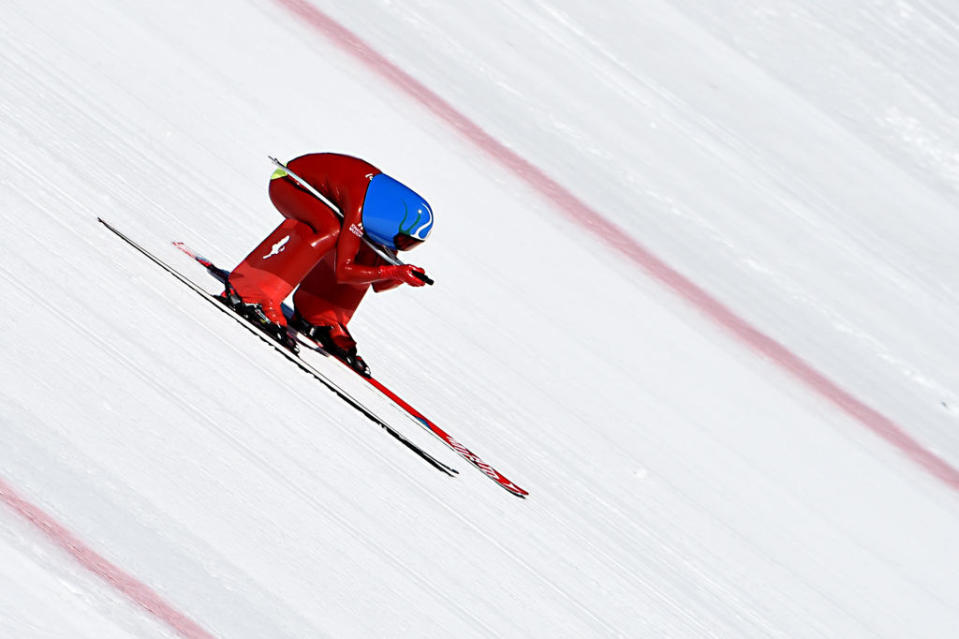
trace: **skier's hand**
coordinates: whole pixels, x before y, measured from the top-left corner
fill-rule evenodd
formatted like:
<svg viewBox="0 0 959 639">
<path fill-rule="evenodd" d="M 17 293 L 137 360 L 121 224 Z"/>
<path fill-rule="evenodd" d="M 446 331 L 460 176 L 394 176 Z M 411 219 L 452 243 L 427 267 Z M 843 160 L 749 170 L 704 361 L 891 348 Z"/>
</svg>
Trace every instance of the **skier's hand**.
<svg viewBox="0 0 959 639">
<path fill-rule="evenodd" d="M 416 287 L 424 286 L 426 282 L 414 273 L 425 275 L 424 269 L 412 265 L 407 264 L 403 265 L 396 265 L 380 266 L 379 273 L 384 280 L 395 280 Z"/>
</svg>

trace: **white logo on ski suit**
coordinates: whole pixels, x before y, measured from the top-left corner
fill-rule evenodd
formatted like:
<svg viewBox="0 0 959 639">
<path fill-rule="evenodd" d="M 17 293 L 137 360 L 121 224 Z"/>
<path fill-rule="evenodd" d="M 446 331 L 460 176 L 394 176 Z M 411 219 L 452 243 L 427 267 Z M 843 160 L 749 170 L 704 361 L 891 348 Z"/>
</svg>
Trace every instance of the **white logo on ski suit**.
<svg viewBox="0 0 959 639">
<path fill-rule="evenodd" d="M 288 235 L 273 245 L 270 253 L 266 255 L 261 259 L 265 260 L 276 255 L 285 250 L 285 246 L 291 237 Z"/>
</svg>

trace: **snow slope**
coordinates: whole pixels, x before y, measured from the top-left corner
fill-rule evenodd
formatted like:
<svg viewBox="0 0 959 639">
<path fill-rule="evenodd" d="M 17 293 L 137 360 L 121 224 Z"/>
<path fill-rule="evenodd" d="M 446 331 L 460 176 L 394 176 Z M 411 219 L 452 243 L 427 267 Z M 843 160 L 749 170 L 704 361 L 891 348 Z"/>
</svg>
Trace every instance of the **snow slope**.
<svg viewBox="0 0 959 639">
<path fill-rule="evenodd" d="M 640 2 L 330 3 L 293 0 L 148 4 L 84 0 L 6 3 L 0 22 L 0 269 L 6 310 L 0 320 L 0 634 L 8 636 L 168 637 L 484 636 L 951 637 L 959 630 L 956 487 L 931 473 L 916 450 L 959 466 L 956 317 L 957 159 L 954 74 L 959 16 L 948 2 Z M 463 473 L 447 480 L 96 223 L 99 214 L 202 279 L 168 242 L 180 238 L 229 268 L 279 221 L 266 196 L 267 153 L 287 157 L 316 149 L 361 155 L 426 195 L 438 214 L 434 237 L 409 259 L 428 268 L 437 286 L 369 297 L 352 325 L 374 373 L 532 494 L 525 502 L 511 497 L 380 403 L 377 407 Z M 429 97 L 399 88 L 357 47 L 327 36 L 310 19 L 318 10 L 356 35 L 769 337 L 902 429 L 914 447 L 894 445 L 745 341 L 568 215 L 550 198 L 429 109 Z M 89 567 L 49 522 L 56 522 L 121 573 Z M 9 491 L 50 516 L 23 517 Z M 195 624 L 178 628 L 160 601 Z"/>
</svg>

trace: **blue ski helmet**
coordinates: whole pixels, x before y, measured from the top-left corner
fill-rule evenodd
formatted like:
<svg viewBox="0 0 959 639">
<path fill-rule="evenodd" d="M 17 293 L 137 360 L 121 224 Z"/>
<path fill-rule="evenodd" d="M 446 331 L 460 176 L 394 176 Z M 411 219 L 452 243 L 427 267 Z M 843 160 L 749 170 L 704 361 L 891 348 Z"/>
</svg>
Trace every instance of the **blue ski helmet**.
<svg viewBox="0 0 959 639">
<path fill-rule="evenodd" d="M 362 221 L 366 234 L 376 242 L 393 250 L 397 249 L 395 238 L 400 234 L 422 241 L 426 239 L 430 233 L 433 225 L 433 213 L 428 203 L 422 197 L 400 182 L 385 174 L 381 173 L 372 178 L 367 190 L 362 211 Z"/>
</svg>

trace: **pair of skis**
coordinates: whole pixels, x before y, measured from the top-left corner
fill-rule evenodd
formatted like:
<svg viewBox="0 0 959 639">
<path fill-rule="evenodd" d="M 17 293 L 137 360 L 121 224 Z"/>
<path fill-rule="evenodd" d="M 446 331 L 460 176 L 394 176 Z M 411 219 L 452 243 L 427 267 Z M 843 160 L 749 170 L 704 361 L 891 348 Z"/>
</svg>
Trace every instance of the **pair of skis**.
<svg viewBox="0 0 959 639">
<path fill-rule="evenodd" d="M 412 442 L 326 375 L 253 325 L 189 278 L 140 245 L 102 218 L 98 218 L 99 222 L 121 239 L 206 300 L 259 336 L 290 361 L 309 374 L 432 466 L 447 475 L 456 476 L 458 471 L 435 457 Z M 528 493 L 491 466 L 375 378 L 358 375 L 407 414 L 411 420 L 431 433 L 462 457 L 511 494 L 524 499 Z M 173 242 L 175 246 L 207 269 L 209 273 L 223 283 L 228 273 L 180 242 Z M 302 334 L 297 334 L 298 339 L 310 348 L 325 353 L 321 345 Z"/>
</svg>

